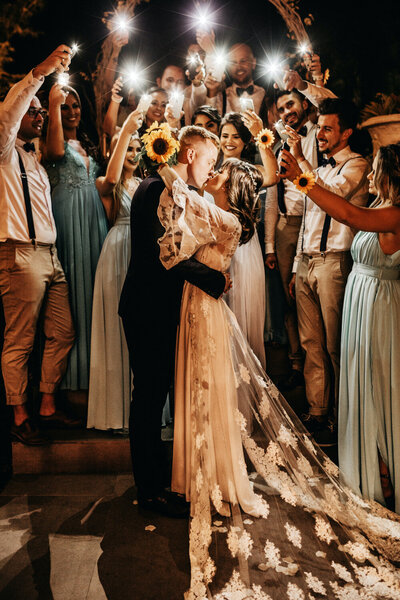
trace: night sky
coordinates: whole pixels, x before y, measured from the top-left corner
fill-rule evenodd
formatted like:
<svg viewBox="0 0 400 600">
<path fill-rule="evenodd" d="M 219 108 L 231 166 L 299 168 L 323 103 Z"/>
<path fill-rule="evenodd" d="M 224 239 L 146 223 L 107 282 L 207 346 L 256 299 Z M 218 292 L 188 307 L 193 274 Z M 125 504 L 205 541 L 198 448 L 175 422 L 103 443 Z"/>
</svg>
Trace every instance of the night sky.
<svg viewBox="0 0 400 600">
<path fill-rule="evenodd" d="M 361 106 L 372 99 L 377 91 L 400 93 L 400 4 L 398 0 L 361 1 L 357 0 L 339 0 L 331 1 L 301 0 L 300 7 L 302 16 L 312 13 L 316 22 L 308 31 L 315 49 L 321 56 L 323 67 L 331 70 L 329 85 L 336 93 L 352 97 Z M 112 3 L 102 0 L 71 0 L 64 2 L 45 0 L 45 7 L 33 18 L 33 27 L 42 33 L 36 38 L 18 39 L 13 40 L 16 50 L 14 63 L 9 68 L 14 72 L 26 72 L 52 51 L 59 43 L 77 41 L 82 50 L 71 65 L 71 73 L 93 69 L 96 55 L 107 32 L 101 18 L 104 12 L 113 8 Z M 172 62 L 183 61 L 186 47 L 195 39 L 189 16 L 194 11 L 194 2 L 179 0 L 151 0 L 138 6 L 129 45 L 123 49 L 121 58 L 137 59 L 145 67 L 149 67 L 149 80 L 157 75 L 165 56 L 170 56 Z M 245 41 L 251 44 L 260 61 L 267 53 L 294 49 L 287 37 L 285 25 L 273 6 L 267 0 L 223 1 L 212 0 L 211 6 L 215 12 L 217 41 L 228 46 L 235 41 Z M 256 82 L 267 86 L 268 81 L 262 77 Z"/>
</svg>

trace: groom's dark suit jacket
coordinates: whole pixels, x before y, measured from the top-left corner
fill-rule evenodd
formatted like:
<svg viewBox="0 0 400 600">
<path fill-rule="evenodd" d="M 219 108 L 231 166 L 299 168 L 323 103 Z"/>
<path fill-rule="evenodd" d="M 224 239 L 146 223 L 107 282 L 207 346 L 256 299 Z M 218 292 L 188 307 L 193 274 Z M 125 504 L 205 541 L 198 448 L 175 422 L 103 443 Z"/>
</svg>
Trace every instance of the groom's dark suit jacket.
<svg viewBox="0 0 400 600">
<path fill-rule="evenodd" d="M 217 299 L 224 292 L 225 278 L 222 273 L 208 267 L 193 258 L 183 261 L 168 271 L 163 266 L 159 258 L 160 249 L 157 241 L 165 231 L 158 219 L 157 212 L 160 196 L 165 186 L 159 176 L 144 179 L 138 188 L 132 200 L 131 215 L 131 259 L 120 300 L 119 313 L 122 318 L 129 351 L 134 384 L 130 419 L 131 450 L 135 480 L 140 492 L 149 497 L 155 494 L 162 487 L 160 465 L 160 431 L 162 410 L 170 386 L 173 380 L 176 332 L 179 319 L 181 298 L 184 281 L 188 281 Z"/>
<path fill-rule="evenodd" d="M 160 249 L 157 240 L 165 233 L 157 215 L 159 198 L 165 186 L 160 177 L 156 176 L 147 178 L 140 184 L 132 200 L 131 215 L 131 259 L 121 296 L 119 313 L 138 332 L 155 328 L 152 324 L 157 324 L 157 331 L 152 331 L 151 335 L 161 336 L 163 329 L 175 328 L 179 320 L 179 314 L 183 285 L 185 279 L 200 288 L 208 294 L 217 298 L 223 293 L 225 278 L 221 273 L 204 265 L 193 258 L 183 261 L 168 271 L 164 267 L 159 258 Z"/>
</svg>

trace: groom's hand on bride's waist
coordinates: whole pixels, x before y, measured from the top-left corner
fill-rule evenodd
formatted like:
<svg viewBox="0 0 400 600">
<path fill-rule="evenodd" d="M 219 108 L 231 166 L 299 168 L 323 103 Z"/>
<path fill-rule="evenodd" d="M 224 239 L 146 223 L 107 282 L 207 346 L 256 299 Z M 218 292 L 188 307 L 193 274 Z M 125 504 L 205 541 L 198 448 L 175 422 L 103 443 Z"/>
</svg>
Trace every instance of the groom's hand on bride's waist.
<svg viewBox="0 0 400 600">
<path fill-rule="evenodd" d="M 224 292 L 222 293 L 227 293 L 232 287 L 232 281 L 228 272 L 224 273 L 223 274 L 225 278 L 225 283 Z"/>
</svg>

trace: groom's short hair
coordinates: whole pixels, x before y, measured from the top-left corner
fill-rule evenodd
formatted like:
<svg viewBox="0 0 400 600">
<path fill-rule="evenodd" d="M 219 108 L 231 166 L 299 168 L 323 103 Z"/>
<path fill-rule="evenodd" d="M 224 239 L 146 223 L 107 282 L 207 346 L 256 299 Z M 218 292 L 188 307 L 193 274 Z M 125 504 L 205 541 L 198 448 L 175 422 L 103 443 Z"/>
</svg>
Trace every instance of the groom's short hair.
<svg viewBox="0 0 400 600">
<path fill-rule="evenodd" d="M 178 138 L 181 145 L 181 148 L 190 146 L 192 141 L 196 138 L 201 138 L 204 140 L 211 140 L 219 151 L 220 146 L 220 142 L 218 137 L 213 133 L 207 130 L 203 127 L 193 125 L 189 125 L 182 128 L 179 134 Z"/>
</svg>

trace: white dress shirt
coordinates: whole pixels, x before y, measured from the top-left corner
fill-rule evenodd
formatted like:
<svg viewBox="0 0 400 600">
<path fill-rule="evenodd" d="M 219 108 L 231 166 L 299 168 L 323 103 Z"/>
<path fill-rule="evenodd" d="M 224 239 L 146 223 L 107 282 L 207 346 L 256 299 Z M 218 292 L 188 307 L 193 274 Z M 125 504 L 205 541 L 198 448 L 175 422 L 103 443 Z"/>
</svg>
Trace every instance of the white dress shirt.
<svg viewBox="0 0 400 600">
<path fill-rule="evenodd" d="M 336 162 L 335 166 L 329 165 L 318 167 L 315 172 L 316 176 L 316 183 L 338 195 L 355 205 L 364 206 L 368 199 L 368 184 L 367 175 L 370 168 L 368 162 L 358 154 L 351 151 L 351 147 L 347 146 L 332 156 Z M 326 215 L 326 213 L 305 195 L 303 219 L 300 231 L 296 257 L 294 263 L 293 272 L 297 270 L 297 263 L 302 254 L 320 254 L 321 237 Z M 331 218 L 325 253 L 345 251 L 350 249 L 355 232 L 349 227 Z M 312 165 L 306 160 L 299 164 L 303 172 L 312 170 Z"/>
<path fill-rule="evenodd" d="M 31 71 L 26 77 L 11 88 L 4 101 L 0 106 L 0 242 L 9 239 L 26 242 L 30 242 L 18 154 L 17 147 L 23 162 L 27 176 L 32 208 L 32 212 L 37 242 L 53 244 L 56 238 L 56 230 L 52 212 L 49 180 L 45 169 L 40 165 L 34 152 L 26 152 L 23 148 L 24 142 L 17 137 L 21 121 L 28 109 L 32 99 L 42 84 L 44 79 L 35 79 Z"/>
<path fill-rule="evenodd" d="M 327 98 L 336 98 L 337 96 L 330 90 L 325 87 L 320 86 L 307 82 L 307 86 L 305 90 L 301 90 L 301 92 L 313 105 L 318 106 L 321 101 Z"/>
<path fill-rule="evenodd" d="M 265 210 L 265 250 L 267 254 L 275 252 L 275 230 L 279 215 L 282 214 L 278 206 L 278 187 L 275 185 L 267 190 Z M 288 216 L 302 216 L 304 207 L 304 194 L 298 191 L 294 184 L 285 178 L 283 181 L 284 189 L 284 198 Z M 302 152 L 315 169 L 318 165 L 316 133 L 317 135 L 317 126 L 308 120 L 305 125 L 307 129 L 307 135 L 302 137 L 301 142 Z"/>
<path fill-rule="evenodd" d="M 226 112 L 242 112 L 243 110 L 240 103 L 240 98 L 249 98 L 253 100 L 254 107 L 254 111 L 259 115 L 262 105 L 264 99 L 266 94 L 264 88 L 256 85 L 252 82 L 246 85 L 240 86 L 235 83 L 226 89 L 226 93 L 227 103 Z M 246 88 L 250 85 L 254 86 L 254 91 L 251 95 L 245 92 L 239 97 L 237 94 L 237 88 Z"/>
</svg>

